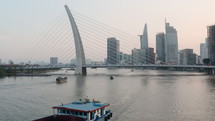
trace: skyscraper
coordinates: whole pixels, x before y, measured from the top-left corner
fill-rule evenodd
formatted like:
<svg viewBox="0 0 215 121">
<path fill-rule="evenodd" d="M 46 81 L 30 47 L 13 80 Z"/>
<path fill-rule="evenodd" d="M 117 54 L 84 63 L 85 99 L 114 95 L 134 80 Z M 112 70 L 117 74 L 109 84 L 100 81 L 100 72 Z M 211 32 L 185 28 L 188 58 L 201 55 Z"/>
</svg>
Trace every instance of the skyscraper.
<svg viewBox="0 0 215 121">
<path fill-rule="evenodd" d="M 177 32 L 175 28 L 168 23 L 165 23 L 165 28 L 166 32 L 165 37 L 165 56 L 166 60 L 165 58 L 167 64 L 177 64 L 178 60 L 178 43 Z"/>
<path fill-rule="evenodd" d="M 110 64 L 118 64 L 119 62 L 120 51 L 119 50 L 119 40 L 115 39 L 117 38 L 112 37 L 110 38 L 108 38 L 107 41 L 107 63 Z"/>
<path fill-rule="evenodd" d="M 132 62 L 132 56 L 129 54 L 125 54 L 127 53 L 120 52 L 120 64 L 131 64 Z"/>
<path fill-rule="evenodd" d="M 196 64 L 196 55 L 197 54 L 193 53 L 193 49 L 184 49 L 180 51 L 179 54 L 179 64 L 184 65 L 192 65 Z"/>
<path fill-rule="evenodd" d="M 163 33 L 157 33 L 156 36 L 156 46 L 157 60 L 159 62 L 165 62 L 165 34 Z"/>
<path fill-rule="evenodd" d="M 145 63 L 146 64 L 155 64 L 155 57 L 154 48 L 148 48 L 146 52 L 147 54 L 146 59 L 147 59 Z"/>
<path fill-rule="evenodd" d="M 200 55 L 201 61 L 200 59 L 201 62 L 199 63 L 203 63 L 203 59 L 208 58 L 208 51 L 207 38 L 205 43 L 200 43 Z"/>
<path fill-rule="evenodd" d="M 141 49 L 137 49 L 135 48 L 133 49 L 132 50 L 132 63 L 136 65 L 137 65 L 142 63 L 142 59 L 141 52 L 142 54 Z"/>
<path fill-rule="evenodd" d="M 155 57 L 154 48 L 142 49 L 138 49 L 134 48 L 132 51 L 132 63 L 135 64 L 155 64 Z"/>
<path fill-rule="evenodd" d="M 155 63 L 155 57 L 154 48 L 149 48 L 148 43 L 148 35 L 147 24 L 145 24 L 144 27 L 143 34 L 138 36 L 140 36 L 140 49 L 134 49 L 132 50 L 133 62 L 135 64 L 150 64 Z M 139 57 L 136 56 L 138 55 Z"/>
<path fill-rule="evenodd" d="M 143 49 L 147 49 L 148 47 L 148 35 L 147 24 L 145 24 L 143 34 L 142 35 L 138 35 L 140 36 L 140 39 L 141 47 L 139 48 Z"/>
<path fill-rule="evenodd" d="M 53 65 L 57 65 L 58 63 L 58 58 L 56 57 L 50 57 L 50 64 Z"/>
<path fill-rule="evenodd" d="M 211 25 L 213 26 L 208 26 L 207 29 L 207 34 L 208 38 L 207 36 L 208 48 L 208 57 L 210 58 L 212 66 L 213 65 L 215 65 L 215 25 Z"/>
</svg>

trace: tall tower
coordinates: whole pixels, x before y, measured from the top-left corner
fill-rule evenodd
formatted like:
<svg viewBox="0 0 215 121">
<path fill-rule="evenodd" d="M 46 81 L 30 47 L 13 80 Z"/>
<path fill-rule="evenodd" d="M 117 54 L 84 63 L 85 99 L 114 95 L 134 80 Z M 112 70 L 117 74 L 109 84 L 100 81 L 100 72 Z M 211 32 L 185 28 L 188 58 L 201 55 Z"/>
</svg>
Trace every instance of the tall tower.
<svg viewBox="0 0 215 121">
<path fill-rule="evenodd" d="M 214 65 L 215 65 L 215 25 L 211 25 L 213 26 L 208 26 L 207 28 L 207 32 L 208 36 L 207 34 L 208 38 L 207 36 L 208 50 L 208 56 L 211 61 L 211 64 Z"/>
<path fill-rule="evenodd" d="M 138 35 L 140 36 L 140 39 L 141 47 L 139 48 L 143 49 L 147 49 L 148 47 L 148 35 L 147 24 L 145 24 L 143 34 L 142 35 Z"/>
<path fill-rule="evenodd" d="M 50 57 L 50 64 L 53 65 L 57 65 L 58 63 L 58 57 Z"/>
<path fill-rule="evenodd" d="M 200 63 L 204 64 L 203 63 L 203 59 L 208 58 L 208 48 L 207 37 L 205 43 L 200 43 L 200 59 L 201 57 Z"/>
<path fill-rule="evenodd" d="M 119 49 L 119 40 L 115 39 L 117 38 L 112 37 L 110 38 L 108 38 L 107 41 L 107 63 L 110 64 L 118 64 L 119 62 L 119 58 L 120 54 Z"/>
<path fill-rule="evenodd" d="M 166 32 L 165 37 L 165 56 L 166 60 L 165 58 L 167 64 L 177 64 L 178 62 L 178 42 L 177 33 L 176 29 L 172 26 L 169 25 L 171 24 L 165 22 L 165 28 Z"/>
<path fill-rule="evenodd" d="M 164 62 L 165 62 L 165 34 L 163 33 L 157 33 L 156 36 L 156 49 L 157 57 L 157 61 Z"/>
<path fill-rule="evenodd" d="M 80 74 L 85 75 L 87 74 L 86 67 L 82 67 L 85 65 L 86 65 L 86 63 L 84 51 L 81 39 L 77 26 L 73 17 L 70 10 L 69 9 L 67 5 L 65 5 L 65 8 L 67 12 L 70 22 L 73 32 L 74 39 L 75 43 L 76 55 L 76 67 L 75 74 Z"/>
</svg>

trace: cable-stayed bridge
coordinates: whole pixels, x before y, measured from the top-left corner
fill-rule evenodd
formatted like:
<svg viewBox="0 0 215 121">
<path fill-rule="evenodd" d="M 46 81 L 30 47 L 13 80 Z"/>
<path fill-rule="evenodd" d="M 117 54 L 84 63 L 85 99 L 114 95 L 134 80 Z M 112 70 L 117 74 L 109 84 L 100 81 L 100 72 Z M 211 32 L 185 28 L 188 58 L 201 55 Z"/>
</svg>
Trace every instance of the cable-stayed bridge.
<svg viewBox="0 0 215 121">
<path fill-rule="evenodd" d="M 55 21 L 52 25 L 48 27 L 47 31 L 30 46 L 26 50 L 20 57 L 22 62 L 31 61 L 31 63 L 37 63 L 42 60 L 46 59 L 47 61 L 51 57 L 58 57 L 61 61 L 63 66 L 56 66 L 59 68 L 72 68 L 70 67 L 76 68 L 75 74 L 80 74 L 87 75 L 86 68 L 151 68 L 149 67 L 158 68 L 193 68 L 208 69 L 208 73 L 215 73 L 215 66 L 210 66 L 188 65 L 166 65 L 144 64 L 137 64 L 137 65 L 129 63 L 123 63 L 115 65 L 109 65 L 101 64 L 97 65 L 91 64 L 87 64 L 85 58 L 89 58 L 96 61 L 103 61 L 107 56 L 107 38 L 112 37 L 116 37 L 120 42 L 120 52 L 127 53 L 131 55 L 131 50 L 134 48 L 140 48 L 139 43 L 139 38 L 118 30 L 82 15 L 74 11 L 76 20 L 76 22 L 74 18 L 67 5 L 65 7 L 69 20 L 65 15 L 57 17 Z M 56 68 L 57 67 L 52 66 L 38 66 L 24 67 L 23 65 L 22 69 L 47 69 Z M 76 61 L 76 66 L 68 65 L 73 57 Z M 135 58 L 140 58 L 139 56 Z"/>
</svg>

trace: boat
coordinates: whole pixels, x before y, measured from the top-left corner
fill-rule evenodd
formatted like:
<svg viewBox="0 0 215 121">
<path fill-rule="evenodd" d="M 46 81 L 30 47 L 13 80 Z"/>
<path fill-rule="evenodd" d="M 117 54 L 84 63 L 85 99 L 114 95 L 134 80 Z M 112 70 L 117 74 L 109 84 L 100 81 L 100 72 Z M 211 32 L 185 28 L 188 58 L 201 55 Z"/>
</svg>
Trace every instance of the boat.
<svg viewBox="0 0 215 121">
<path fill-rule="evenodd" d="M 67 77 L 62 78 L 62 76 L 61 78 L 60 76 L 56 78 L 56 82 L 58 83 L 62 83 L 67 81 Z"/>
<path fill-rule="evenodd" d="M 54 106 L 53 108 L 53 112 L 54 114 L 50 116 L 34 120 L 32 121 L 108 121 L 112 116 L 112 115 L 111 111 L 106 109 L 106 108 L 111 105 L 107 103 L 102 103 L 99 101 L 88 101 L 90 100 L 82 101 L 81 100 L 72 103 L 59 105 L 60 106 Z"/>
<path fill-rule="evenodd" d="M 113 80 L 114 79 L 113 76 L 110 76 L 110 80 Z"/>
<path fill-rule="evenodd" d="M 69 70 L 73 70 L 74 72 L 75 68 L 71 67 L 73 68 L 66 69 Z"/>
</svg>

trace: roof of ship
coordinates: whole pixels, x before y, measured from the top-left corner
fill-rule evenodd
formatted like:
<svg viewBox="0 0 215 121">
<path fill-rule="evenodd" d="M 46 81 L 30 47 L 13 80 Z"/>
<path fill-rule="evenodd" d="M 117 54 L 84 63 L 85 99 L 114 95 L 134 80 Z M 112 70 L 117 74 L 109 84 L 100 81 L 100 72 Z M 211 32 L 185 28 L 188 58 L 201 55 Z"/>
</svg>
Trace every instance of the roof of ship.
<svg viewBox="0 0 215 121">
<path fill-rule="evenodd" d="M 88 102 L 79 101 L 71 103 L 58 106 L 53 107 L 53 109 L 64 109 L 73 111 L 84 112 L 92 112 L 99 109 L 104 108 L 110 105 L 108 103 L 104 103 Z"/>
</svg>

